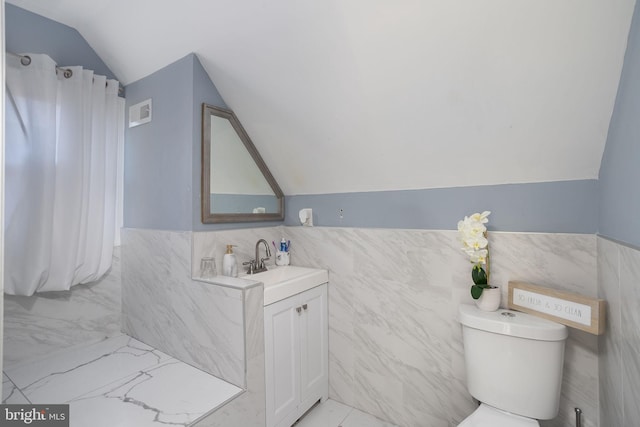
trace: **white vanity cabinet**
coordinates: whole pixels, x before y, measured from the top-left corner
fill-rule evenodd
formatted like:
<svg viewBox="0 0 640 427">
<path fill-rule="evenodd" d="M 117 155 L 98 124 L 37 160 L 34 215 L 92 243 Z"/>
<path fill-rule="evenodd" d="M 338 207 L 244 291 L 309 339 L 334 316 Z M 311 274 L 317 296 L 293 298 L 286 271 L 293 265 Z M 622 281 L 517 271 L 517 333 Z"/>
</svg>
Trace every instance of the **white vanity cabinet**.
<svg viewBox="0 0 640 427">
<path fill-rule="evenodd" d="M 316 402 L 321 399 L 326 401 L 328 394 L 328 331 L 327 308 L 327 282 L 303 292 L 273 303 L 264 307 L 266 404 L 266 427 L 289 427 Z"/>
</svg>

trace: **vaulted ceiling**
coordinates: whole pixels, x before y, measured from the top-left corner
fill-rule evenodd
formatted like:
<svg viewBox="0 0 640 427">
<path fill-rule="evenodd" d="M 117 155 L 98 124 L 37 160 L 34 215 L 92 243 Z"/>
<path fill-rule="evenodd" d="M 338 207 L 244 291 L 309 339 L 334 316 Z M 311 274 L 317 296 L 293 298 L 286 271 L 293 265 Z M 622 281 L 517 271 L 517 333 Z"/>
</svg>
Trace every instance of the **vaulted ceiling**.
<svg viewBox="0 0 640 427">
<path fill-rule="evenodd" d="M 597 178 L 618 85 L 635 0 L 271 0 L 189 0 L 177 1 L 135 0 L 9 0 L 15 5 L 76 28 L 125 86 L 195 51 L 228 106 L 235 111 L 287 195 L 465 186 L 488 184 L 539 182 Z"/>
</svg>

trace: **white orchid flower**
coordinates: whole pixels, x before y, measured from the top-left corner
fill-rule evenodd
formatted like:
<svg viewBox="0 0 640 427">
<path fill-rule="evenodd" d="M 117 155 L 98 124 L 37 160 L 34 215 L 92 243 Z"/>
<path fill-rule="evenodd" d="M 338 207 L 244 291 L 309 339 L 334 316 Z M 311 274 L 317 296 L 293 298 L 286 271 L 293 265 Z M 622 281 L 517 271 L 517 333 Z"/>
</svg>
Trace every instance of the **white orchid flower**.
<svg viewBox="0 0 640 427">
<path fill-rule="evenodd" d="M 472 272 L 472 279 L 474 284 L 471 288 L 471 294 L 474 299 L 478 299 L 481 295 L 484 288 L 488 287 L 489 279 L 489 253 L 486 223 L 488 223 L 488 217 L 491 211 L 485 211 L 481 213 L 476 213 L 469 216 L 465 216 L 464 219 L 458 222 L 458 237 L 462 244 L 462 249 L 469 257 L 470 262 L 474 265 Z"/>
<path fill-rule="evenodd" d="M 463 242 L 465 247 L 471 248 L 475 251 L 486 248 L 488 244 L 488 240 L 484 236 L 484 234 L 476 234 L 467 237 Z"/>
<path fill-rule="evenodd" d="M 476 213 L 469 216 L 465 216 L 464 219 L 458 222 L 458 235 L 459 239 L 462 244 L 462 249 L 469 257 L 471 263 L 483 265 L 487 264 L 488 252 L 488 240 L 486 236 L 487 229 L 485 225 L 488 221 L 489 211 L 485 211 L 481 213 Z"/>
<path fill-rule="evenodd" d="M 485 218 L 487 217 L 482 218 L 480 214 L 475 214 L 470 217 L 466 217 L 462 220 L 458 222 L 458 231 L 465 234 L 483 234 L 486 230 L 485 223 L 489 220 Z"/>
<path fill-rule="evenodd" d="M 491 212 L 489 211 L 485 211 L 480 214 L 481 213 L 476 213 L 472 215 L 471 216 L 472 220 L 484 224 L 488 222 L 488 216 L 489 216 Z"/>
<path fill-rule="evenodd" d="M 488 250 L 486 249 L 481 249 L 470 254 L 470 262 L 473 264 L 478 264 L 485 265 L 487 260 Z"/>
</svg>

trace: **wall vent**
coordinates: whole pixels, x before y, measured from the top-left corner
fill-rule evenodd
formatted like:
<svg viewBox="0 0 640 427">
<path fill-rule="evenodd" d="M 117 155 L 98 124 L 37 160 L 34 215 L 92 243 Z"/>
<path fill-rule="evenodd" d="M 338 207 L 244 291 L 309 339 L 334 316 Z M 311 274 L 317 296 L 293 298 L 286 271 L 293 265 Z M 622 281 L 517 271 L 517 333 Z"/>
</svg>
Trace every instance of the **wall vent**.
<svg viewBox="0 0 640 427">
<path fill-rule="evenodd" d="M 152 117 L 152 102 L 151 98 L 134 105 L 129 108 L 129 128 L 137 126 L 150 122 Z"/>
</svg>

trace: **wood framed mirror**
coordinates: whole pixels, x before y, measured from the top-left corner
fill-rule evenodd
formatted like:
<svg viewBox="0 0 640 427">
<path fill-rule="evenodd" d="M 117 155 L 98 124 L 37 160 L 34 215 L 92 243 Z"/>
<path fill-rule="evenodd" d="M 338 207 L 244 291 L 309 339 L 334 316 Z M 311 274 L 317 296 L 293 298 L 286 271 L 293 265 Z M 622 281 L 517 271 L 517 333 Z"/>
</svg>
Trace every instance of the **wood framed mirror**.
<svg viewBox="0 0 640 427">
<path fill-rule="evenodd" d="M 202 104 L 202 149 L 201 210 L 203 223 L 216 223 L 278 221 L 284 219 L 284 195 L 246 132 L 233 112 L 226 109 Z"/>
</svg>

